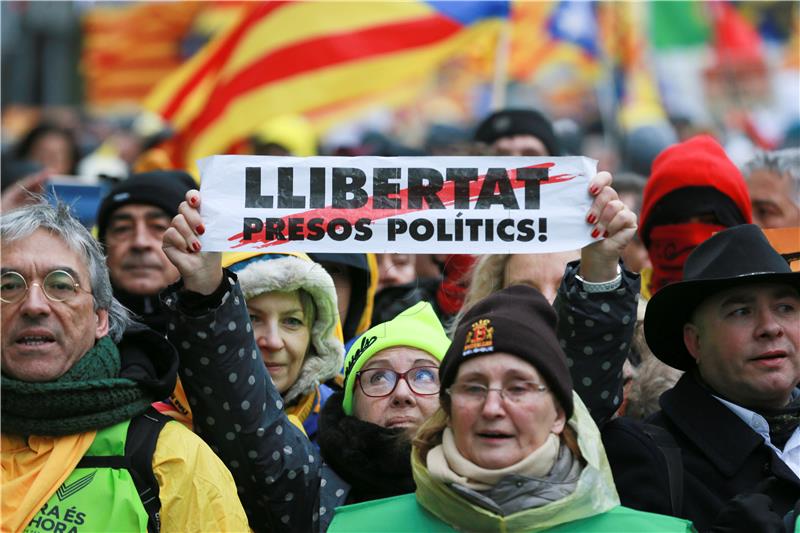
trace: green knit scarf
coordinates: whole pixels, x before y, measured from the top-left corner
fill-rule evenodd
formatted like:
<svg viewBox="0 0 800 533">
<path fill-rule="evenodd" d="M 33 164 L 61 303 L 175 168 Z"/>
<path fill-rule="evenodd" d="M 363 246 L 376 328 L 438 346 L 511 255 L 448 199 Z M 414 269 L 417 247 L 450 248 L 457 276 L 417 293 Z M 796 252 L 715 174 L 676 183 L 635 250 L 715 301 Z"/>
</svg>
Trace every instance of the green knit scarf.
<svg viewBox="0 0 800 533">
<path fill-rule="evenodd" d="M 120 353 L 115 343 L 107 336 L 100 339 L 70 370 L 55 381 L 38 383 L 20 381 L 2 375 L 0 391 L 2 398 L 0 417 L 3 433 L 22 435 L 39 435 L 54 436 L 74 434 L 110 426 L 143 413 L 156 398 L 135 381 L 118 377 L 121 369 Z"/>
</svg>

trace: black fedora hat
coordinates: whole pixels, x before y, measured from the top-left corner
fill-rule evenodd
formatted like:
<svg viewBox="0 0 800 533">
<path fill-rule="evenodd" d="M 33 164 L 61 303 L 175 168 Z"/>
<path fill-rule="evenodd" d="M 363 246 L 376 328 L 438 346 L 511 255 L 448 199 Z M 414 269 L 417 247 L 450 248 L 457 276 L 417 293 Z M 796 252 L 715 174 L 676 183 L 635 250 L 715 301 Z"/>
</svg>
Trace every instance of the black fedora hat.
<svg viewBox="0 0 800 533">
<path fill-rule="evenodd" d="M 788 284 L 800 289 L 800 272 L 792 272 L 788 263 L 770 244 L 758 226 L 750 224 L 731 227 L 719 232 L 702 243 L 688 256 L 684 266 L 683 280 L 666 286 L 657 292 L 647 304 L 644 325 L 645 338 L 652 352 L 664 363 L 681 370 L 688 370 L 695 366 L 695 360 L 689 353 L 683 341 L 683 328 L 697 306 L 710 296 L 723 290 L 740 285 L 761 282 L 776 282 Z"/>
</svg>

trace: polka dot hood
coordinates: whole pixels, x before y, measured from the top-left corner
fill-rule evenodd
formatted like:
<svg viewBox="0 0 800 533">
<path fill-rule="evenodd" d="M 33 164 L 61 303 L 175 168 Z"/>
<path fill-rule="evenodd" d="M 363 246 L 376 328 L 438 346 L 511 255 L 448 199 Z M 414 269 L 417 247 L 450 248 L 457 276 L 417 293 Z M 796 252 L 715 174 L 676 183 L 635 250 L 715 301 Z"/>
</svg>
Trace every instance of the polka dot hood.
<svg viewBox="0 0 800 533">
<path fill-rule="evenodd" d="M 335 377 L 343 365 L 344 349 L 337 305 L 337 299 L 333 280 L 323 267 L 301 253 L 225 253 L 223 257 L 223 265 L 236 273 L 245 298 L 250 299 L 264 293 L 274 291 L 289 292 L 302 289 L 312 297 L 315 307 L 315 319 L 310 329 L 311 345 L 297 379 L 283 395 L 284 401 L 288 404 L 294 400 L 313 391 L 318 385 Z"/>
</svg>

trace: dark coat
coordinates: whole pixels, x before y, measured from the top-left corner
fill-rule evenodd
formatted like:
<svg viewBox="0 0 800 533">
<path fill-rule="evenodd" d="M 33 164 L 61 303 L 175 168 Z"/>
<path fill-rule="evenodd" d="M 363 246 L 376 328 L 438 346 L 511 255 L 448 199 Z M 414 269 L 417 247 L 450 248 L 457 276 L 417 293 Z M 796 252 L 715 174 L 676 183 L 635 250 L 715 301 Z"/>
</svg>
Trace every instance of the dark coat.
<svg viewBox="0 0 800 533">
<path fill-rule="evenodd" d="M 169 312 L 161 304 L 159 294 L 143 295 L 130 293 L 112 284 L 113 292 L 114 297 L 128 309 L 134 313 L 138 321 L 162 335 L 166 336 L 169 319 Z"/>
<path fill-rule="evenodd" d="M 342 407 L 343 392 L 333 394 L 324 406 L 320 415 L 320 427 L 318 443 L 323 460 L 319 516 L 321 530 L 325 532 L 333 516 L 333 510 L 339 506 L 414 492 L 415 486 L 410 465 L 411 444 L 409 438 L 404 438 L 404 430 L 384 428 L 345 414 Z"/>
<path fill-rule="evenodd" d="M 639 275 L 623 269 L 620 287 L 611 291 L 594 293 L 585 292 L 582 285 L 576 278 L 580 265 L 578 260 L 568 264 L 554 304 L 558 317 L 557 335 L 566 354 L 574 390 L 584 402 L 598 426 L 610 419 L 621 405 L 623 397 L 623 382 L 622 369 L 629 352 L 637 317 L 637 301 L 640 285 Z"/>
<path fill-rule="evenodd" d="M 291 423 L 284 412 L 282 399 L 268 375 L 252 333 L 245 301 L 235 275 L 226 270 L 223 281 L 215 293 L 206 297 L 183 291 L 179 282 L 161 296 L 165 307 L 170 310 L 168 337 L 180 354 L 180 377 L 192 411 L 195 432 L 205 440 L 231 471 L 251 527 L 256 531 L 318 531 L 318 516 L 312 516 L 312 510 L 318 507 L 321 461 L 315 447 L 302 431 Z"/>
<path fill-rule="evenodd" d="M 737 494 L 753 492 L 756 486 L 773 477 L 766 490 L 773 502 L 774 509 L 781 517 L 792 509 L 800 496 L 800 480 L 777 456 L 757 433 L 699 383 L 691 373 L 686 373 L 673 388 L 664 393 L 660 400 L 661 410 L 646 421 L 663 428 L 672 435 L 681 451 L 683 470 L 683 505 L 680 517 L 691 520 L 700 532 L 707 531 L 713 524 L 720 509 Z M 623 417 L 609 422 L 602 430 L 603 440 L 623 505 L 650 512 L 672 514 L 666 459 L 650 437 L 644 433 L 643 422 Z"/>
</svg>

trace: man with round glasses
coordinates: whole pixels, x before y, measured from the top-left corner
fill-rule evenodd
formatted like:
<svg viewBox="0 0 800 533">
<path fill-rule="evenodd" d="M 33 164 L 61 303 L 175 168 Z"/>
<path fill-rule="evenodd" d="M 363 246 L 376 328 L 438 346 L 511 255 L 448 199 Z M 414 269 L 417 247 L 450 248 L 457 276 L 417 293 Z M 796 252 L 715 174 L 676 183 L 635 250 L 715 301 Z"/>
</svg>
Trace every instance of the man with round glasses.
<svg viewBox="0 0 800 533">
<path fill-rule="evenodd" d="M 5 271 L 0 278 L 0 300 L 5 303 L 16 303 L 25 297 L 29 289 L 33 286 L 39 286 L 46 297 L 52 301 L 59 302 L 65 301 L 76 295 L 79 290 L 84 290 L 70 272 L 63 270 L 53 270 L 46 275 L 41 283 L 33 282 L 29 285 L 24 276 L 16 271 Z"/>
<path fill-rule="evenodd" d="M 86 229 L 70 215 L 67 207 L 36 204 L 0 216 L 0 237 L 3 251 L 0 284 L 2 431 L 2 531 L 146 531 L 247 530 L 247 523 L 231 474 L 206 444 L 181 424 L 163 417 L 151 408 L 151 403 L 168 395 L 175 385 L 178 362 L 176 350 L 158 333 L 134 324 L 113 294 L 101 248 Z"/>
<path fill-rule="evenodd" d="M 110 326 L 108 308 L 96 308 L 93 295 L 81 285 L 89 286 L 89 272 L 79 253 L 73 250 L 59 237 L 45 230 L 36 230 L 27 238 L 8 242 L 3 238 L 3 270 L 0 288 L 0 297 L 3 303 L 2 324 L 2 352 L 3 374 L 23 381 L 44 382 L 59 378 L 77 362 L 98 340 L 107 334 Z"/>
</svg>

